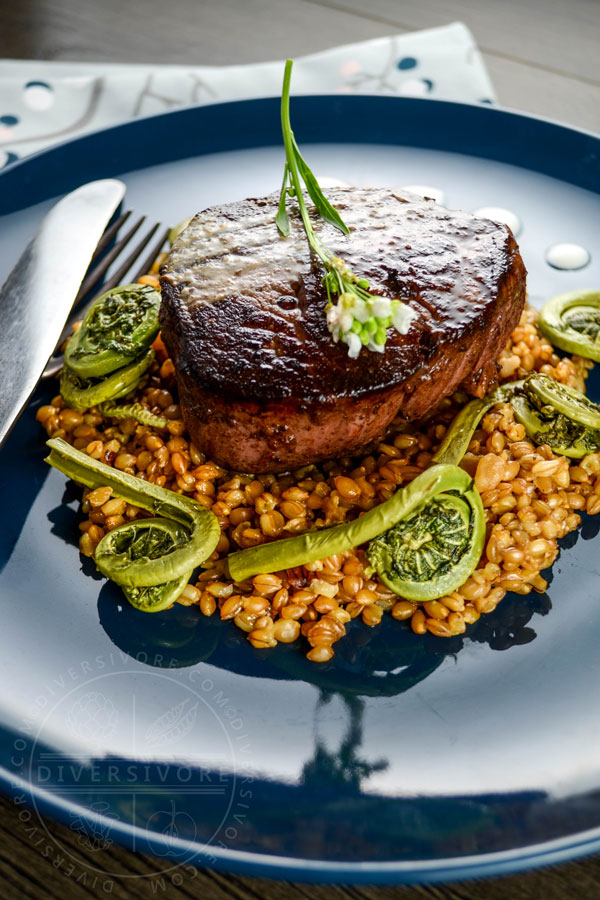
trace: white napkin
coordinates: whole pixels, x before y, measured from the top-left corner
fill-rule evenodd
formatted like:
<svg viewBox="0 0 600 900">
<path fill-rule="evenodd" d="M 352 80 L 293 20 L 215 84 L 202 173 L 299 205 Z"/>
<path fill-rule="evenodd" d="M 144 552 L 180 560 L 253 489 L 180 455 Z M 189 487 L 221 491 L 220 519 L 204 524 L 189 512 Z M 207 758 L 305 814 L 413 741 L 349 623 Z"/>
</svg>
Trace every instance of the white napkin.
<svg viewBox="0 0 600 900">
<path fill-rule="evenodd" d="M 282 62 L 224 66 L 169 66 L 0 60 L 0 169 L 23 156 L 81 133 L 113 125 L 132 118 L 158 113 L 178 106 L 195 105 L 260 96 L 279 96 L 283 71 Z M 495 93 L 471 32 L 461 22 L 442 27 L 366 41 L 298 58 L 294 66 L 292 85 L 294 94 L 335 93 L 382 94 L 431 97 L 470 102 L 495 102 Z"/>
</svg>

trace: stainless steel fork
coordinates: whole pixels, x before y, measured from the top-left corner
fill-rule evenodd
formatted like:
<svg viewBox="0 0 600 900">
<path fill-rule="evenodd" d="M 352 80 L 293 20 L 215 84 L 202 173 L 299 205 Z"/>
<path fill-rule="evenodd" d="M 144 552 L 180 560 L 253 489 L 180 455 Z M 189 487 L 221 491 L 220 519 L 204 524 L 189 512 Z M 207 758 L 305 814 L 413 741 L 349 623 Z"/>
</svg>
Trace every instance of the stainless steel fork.
<svg viewBox="0 0 600 900">
<path fill-rule="evenodd" d="M 105 282 L 103 278 L 111 267 L 130 246 L 146 220 L 146 216 L 142 216 L 107 250 L 133 212 L 129 209 L 107 228 L 97 247 L 84 280 L 73 305 L 73 311 L 66 323 L 54 353 L 43 372 L 42 378 L 47 378 L 58 373 L 64 364 L 64 358 L 59 349 L 71 333 L 74 323 L 80 320 L 95 301 L 101 294 L 123 283 L 133 283 L 149 271 L 168 238 L 169 230 L 160 223 L 155 223 L 133 247 L 117 268 Z M 94 289 L 100 287 L 83 306 L 79 305 Z M 140 257 L 153 240 L 150 248 L 140 264 Z"/>
</svg>

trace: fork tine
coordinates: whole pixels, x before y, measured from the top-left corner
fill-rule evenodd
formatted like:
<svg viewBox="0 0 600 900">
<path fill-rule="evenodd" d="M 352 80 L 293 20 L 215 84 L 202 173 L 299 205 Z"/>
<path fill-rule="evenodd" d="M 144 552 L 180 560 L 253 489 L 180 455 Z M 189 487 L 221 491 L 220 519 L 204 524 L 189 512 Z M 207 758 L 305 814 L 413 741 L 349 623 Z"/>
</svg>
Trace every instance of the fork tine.
<svg viewBox="0 0 600 900">
<path fill-rule="evenodd" d="M 64 334 L 61 338 L 60 344 L 67 337 L 70 332 L 73 321 L 80 320 L 100 295 L 125 282 L 124 277 L 141 254 L 160 226 L 157 222 L 147 234 L 134 248 L 129 255 L 117 270 L 112 274 L 110 278 L 103 282 L 100 288 L 83 307 L 78 308 L 75 313 L 71 315 L 65 326 Z M 141 222 L 136 225 L 135 231 L 140 226 Z M 125 245 L 125 240 L 121 244 L 122 249 Z"/>
<path fill-rule="evenodd" d="M 102 291 L 105 292 L 124 282 L 126 275 L 129 271 L 160 227 L 160 223 L 156 223 L 153 227 L 132 251 L 113 275 L 107 281 L 102 287 Z"/>
<path fill-rule="evenodd" d="M 71 332 L 73 322 L 82 318 L 100 295 L 124 282 L 123 278 L 160 226 L 158 222 L 133 250 L 116 272 L 111 275 L 84 305 L 78 308 L 71 315 L 66 323 L 58 343 L 61 344 Z M 136 224 L 113 249 L 124 249 L 129 238 L 138 230 L 145 218 L 144 216 Z M 82 297 L 87 295 L 89 291 L 98 281 L 97 276 L 84 295 L 81 288 Z M 111 250 L 111 254 L 115 259 L 115 254 Z"/>
<path fill-rule="evenodd" d="M 145 220 L 147 216 L 142 216 L 111 249 L 92 270 L 85 278 L 80 288 L 74 303 L 74 307 L 97 285 L 110 266 L 139 229 Z"/>
<path fill-rule="evenodd" d="M 95 250 L 90 262 L 90 268 L 93 264 L 103 252 L 132 213 L 132 210 L 128 210 L 115 220 L 105 231 Z"/>
<path fill-rule="evenodd" d="M 169 228 L 165 228 L 157 240 L 134 275 L 131 281 L 135 282 L 139 280 L 139 278 L 148 273 L 160 251 L 167 240 L 170 230 Z"/>
</svg>

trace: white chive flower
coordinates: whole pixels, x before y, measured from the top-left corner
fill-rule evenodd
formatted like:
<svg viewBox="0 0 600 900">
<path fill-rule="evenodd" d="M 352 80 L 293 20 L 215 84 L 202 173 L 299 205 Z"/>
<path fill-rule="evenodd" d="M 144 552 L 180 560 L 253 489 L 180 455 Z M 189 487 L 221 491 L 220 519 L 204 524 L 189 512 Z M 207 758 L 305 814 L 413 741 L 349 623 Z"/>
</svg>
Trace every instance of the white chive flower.
<svg viewBox="0 0 600 900">
<path fill-rule="evenodd" d="M 327 320 L 328 328 L 336 343 L 340 340 L 348 346 L 348 355 L 353 359 L 357 358 L 363 346 L 372 352 L 384 353 L 388 327 L 393 327 L 401 334 L 406 335 L 415 316 L 414 311 L 400 301 L 369 295 L 364 299 L 349 290 L 339 296 L 337 303 L 331 302 L 327 309 Z"/>
<path fill-rule="evenodd" d="M 348 345 L 348 356 L 353 359 L 357 359 L 362 348 L 362 343 L 360 338 L 355 332 L 350 332 L 344 335 L 343 340 Z"/>
<path fill-rule="evenodd" d="M 389 299 L 376 296 L 371 304 L 371 314 L 377 318 L 382 319 L 388 318 L 392 313 L 392 304 Z"/>
<path fill-rule="evenodd" d="M 415 312 L 405 304 L 399 301 L 395 301 L 392 305 L 392 324 L 399 333 L 403 335 L 407 334 L 411 324 L 416 316 Z"/>
</svg>

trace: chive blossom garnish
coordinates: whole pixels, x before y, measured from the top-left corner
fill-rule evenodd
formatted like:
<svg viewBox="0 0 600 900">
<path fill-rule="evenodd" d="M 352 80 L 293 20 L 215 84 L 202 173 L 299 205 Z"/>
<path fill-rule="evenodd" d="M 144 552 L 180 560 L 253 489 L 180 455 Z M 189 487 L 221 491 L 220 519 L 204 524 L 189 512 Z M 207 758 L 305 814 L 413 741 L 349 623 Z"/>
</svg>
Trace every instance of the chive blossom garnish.
<svg viewBox="0 0 600 900">
<path fill-rule="evenodd" d="M 309 245 L 326 270 L 323 280 L 328 300 L 326 308 L 328 328 L 335 342 L 341 341 L 348 346 L 348 356 L 357 358 L 363 346 L 374 352 L 384 352 L 388 328 L 393 327 L 401 334 L 406 334 L 415 315 L 413 311 L 398 299 L 391 300 L 370 293 L 368 279 L 355 275 L 348 265 L 319 240 L 314 231 L 304 196 L 303 184 L 321 218 L 333 225 L 347 236 L 350 232 L 340 215 L 323 194 L 317 180 L 299 151 L 291 126 L 289 108 L 290 84 L 293 61 L 288 59 L 285 66 L 281 106 L 282 132 L 286 158 L 276 223 L 281 234 L 286 238 L 291 231 L 286 206 L 288 196 L 296 198 Z"/>
</svg>

